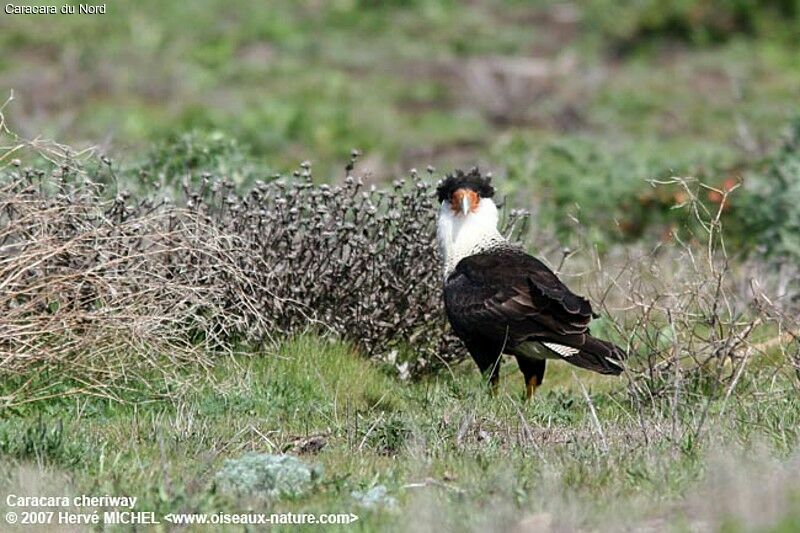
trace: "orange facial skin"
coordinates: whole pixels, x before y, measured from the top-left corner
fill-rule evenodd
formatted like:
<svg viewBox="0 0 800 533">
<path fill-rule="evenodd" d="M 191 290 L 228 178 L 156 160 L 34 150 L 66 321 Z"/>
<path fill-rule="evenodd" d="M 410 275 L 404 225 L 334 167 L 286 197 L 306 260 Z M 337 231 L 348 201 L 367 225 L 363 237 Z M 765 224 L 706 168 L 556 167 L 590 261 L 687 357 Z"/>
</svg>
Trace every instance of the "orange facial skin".
<svg viewBox="0 0 800 533">
<path fill-rule="evenodd" d="M 451 210 L 457 215 L 462 213 L 462 203 L 465 196 L 468 198 L 469 204 L 469 212 L 473 213 L 477 211 L 480 200 L 479 194 L 470 189 L 461 188 L 455 191 L 451 198 Z"/>
</svg>

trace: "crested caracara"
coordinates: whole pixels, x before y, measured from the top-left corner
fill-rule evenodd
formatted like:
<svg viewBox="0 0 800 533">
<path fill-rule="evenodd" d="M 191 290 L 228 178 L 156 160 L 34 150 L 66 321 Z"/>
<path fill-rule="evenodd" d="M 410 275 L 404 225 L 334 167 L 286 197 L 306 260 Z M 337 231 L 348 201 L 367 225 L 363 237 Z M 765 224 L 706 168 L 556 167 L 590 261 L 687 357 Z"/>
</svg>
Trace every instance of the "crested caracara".
<svg viewBox="0 0 800 533">
<path fill-rule="evenodd" d="M 561 359 L 580 367 L 604 374 L 618 375 L 623 369 L 620 362 L 627 354 L 619 347 L 590 335 L 589 324 L 595 316 L 588 300 L 571 292 L 548 267 L 518 246 L 507 241 L 498 231 L 498 210 L 492 198 L 495 193 L 488 177 L 482 177 L 476 168 L 468 173 L 458 172 L 447 177 L 436 189 L 440 206 L 437 224 L 437 239 L 444 262 L 444 300 L 447 317 L 455 333 L 463 342 L 482 373 L 487 374 L 492 388 L 497 384 L 500 357 L 503 353 L 515 356 L 526 383 L 526 399 L 530 397 L 542 382 L 547 359 Z"/>
</svg>

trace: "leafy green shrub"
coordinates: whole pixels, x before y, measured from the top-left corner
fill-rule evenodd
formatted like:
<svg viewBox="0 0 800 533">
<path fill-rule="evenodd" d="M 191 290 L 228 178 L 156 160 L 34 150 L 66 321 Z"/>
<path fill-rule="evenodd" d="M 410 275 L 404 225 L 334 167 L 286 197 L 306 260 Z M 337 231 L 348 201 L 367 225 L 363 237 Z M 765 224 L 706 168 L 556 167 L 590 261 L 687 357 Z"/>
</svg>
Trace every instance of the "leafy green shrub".
<svg viewBox="0 0 800 533">
<path fill-rule="evenodd" d="M 713 159 L 703 163 L 692 163 L 686 160 L 669 161 L 647 155 L 646 149 L 619 155 L 606 146 L 571 138 L 548 143 L 532 158 L 524 142 L 518 151 L 514 142 L 504 154 L 508 163 L 508 184 L 515 195 L 530 195 L 517 204 L 535 204 L 536 227 L 554 232 L 561 242 L 572 245 L 578 234 L 602 250 L 614 243 L 639 241 L 644 238 L 655 240 L 670 240 L 674 234 L 685 240 L 703 238 L 704 231 L 690 209 L 679 208 L 690 204 L 712 218 L 719 214 L 724 233 L 727 251 L 744 256 L 756 253 L 764 257 L 800 258 L 800 118 L 790 124 L 784 143 L 772 156 L 755 163 L 735 163 Z M 682 180 L 672 180 L 673 176 L 693 176 Z"/>
<path fill-rule="evenodd" d="M 769 257 L 790 258 L 795 261 L 800 260 L 800 117 L 790 125 L 789 131 L 782 146 L 768 163 L 768 169 L 762 173 L 755 172 L 747 177 L 749 188 L 748 193 L 741 198 L 741 207 L 737 231 L 747 237 L 748 242 L 742 244 L 751 250 L 759 252 Z"/>
<path fill-rule="evenodd" d="M 598 21 L 603 31 L 610 39 L 614 48 L 619 52 L 629 51 L 638 45 L 661 40 L 672 40 L 698 45 L 706 45 L 725 41 L 736 35 L 773 34 L 777 28 L 783 27 L 796 32 L 792 27 L 800 15 L 800 3 L 796 0 L 629 0 L 621 2 L 605 0 L 589 3 L 589 13 L 586 19 L 593 22 Z"/>
<path fill-rule="evenodd" d="M 233 138 L 220 131 L 202 131 L 195 130 L 173 135 L 161 141 L 151 148 L 142 161 L 135 166 L 130 173 L 146 181 L 153 180 L 160 188 L 169 187 L 178 191 L 184 179 L 198 180 L 204 174 L 209 175 L 222 176 L 238 185 L 248 184 L 261 174 L 249 149 Z"/>
<path fill-rule="evenodd" d="M 688 171 L 689 165 L 683 162 L 668 164 L 663 160 L 648 156 L 646 150 L 633 154 L 620 154 L 594 143 L 572 138 L 552 142 L 546 145 L 532 159 L 523 142 L 519 154 L 514 146 L 507 152 L 508 170 L 508 183 L 516 185 L 515 194 L 529 193 L 532 199 L 517 202 L 525 205 L 535 202 L 536 225 L 554 232 L 561 242 L 571 244 L 577 232 L 589 232 L 585 236 L 595 245 L 603 249 L 615 242 L 630 242 L 646 236 L 657 239 L 667 236 L 671 230 L 684 227 L 692 222 L 685 212 L 673 209 L 687 199 L 680 186 L 661 184 L 655 182 Z"/>
</svg>

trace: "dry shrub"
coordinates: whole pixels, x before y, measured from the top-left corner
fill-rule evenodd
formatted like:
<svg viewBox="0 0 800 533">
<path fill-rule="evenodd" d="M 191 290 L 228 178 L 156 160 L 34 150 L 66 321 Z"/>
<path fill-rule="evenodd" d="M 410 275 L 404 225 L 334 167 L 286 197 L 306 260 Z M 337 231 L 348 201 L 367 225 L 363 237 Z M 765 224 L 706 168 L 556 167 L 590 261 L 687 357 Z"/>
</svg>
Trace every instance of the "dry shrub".
<svg viewBox="0 0 800 533">
<path fill-rule="evenodd" d="M 106 387 L 120 380 L 138 379 L 143 368 L 152 368 L 168 372 L 186 360 L 209 363 L 196 340 L 198 332 L 209 333 L 205 341 L 214 340 L 220 326 L 232 328 L 236 319 L 221 321 L 216 318 L 226 288 L 213 283 L 214 276 L 239 275 L 231 264 L 217 259 L 233 241 L 189 211 L 157 207 L 148 202 L 127 205 L 124 196 L 104 201 L 94 185 L 70 174 L 69 167 L 63 167 L 52 181 L 41 172 L 25 171 L 3 181 L 0 196 L 0 360 L 3 373 L 27 376 L 34 370 L 56 368 L 84 385 L 69 389 L 67 393 L 113 394 Z M 21 388 L 5 398 L 6 402 L 38 396 L 26 388 L 32 383 L 23 380 Z"/>
<path fill-rule="evenodd" d="M 227 180 L 202 175 L 197 187 L 184 184 L 185 199 L 177 206 L 170 202 L 135 198 L 124 192 L 109 198 L 101 184 L 73 161 L 65 160 L 49 172 L 10 166 L 0 181 L 0 373 L 20 376 L 20 388 L 3 397 L 7 405 L 56 392 L 30 389 L 40 382 L 24 379 L 38 369 L 58 369 L 58 377 L 82 384 L 56 393 L 114 394 L 114 386 L 136 380 L 148 385 L 148 370 L 175 374 L 187 360 L 209 365 L 209 354 L 241 345 L 273 344 L 309 328 L 353 340 L 368 356 L 377 358 L 413 345 L 412 368 L 419 371 L 462 355 L 462 348 L 449 336 L 441 303 L 441 269 L 435 246 L 435 213 L 432 186 L 415 174 L 387 189 L 365 188 L 361 179 L 349 175 L 341 185 L 314 185 L 308 163 L 291 178 L 260 183 L 241 196 Z M 516 210 L 507 218 L 506 231 L 519 234 L 526 217 Z"/>
<path fill-rule="evenodd" d="M 705 401 L 705 409 L 694 410 L 697 431 L 703 428 L 711 400 L 722 399 L 722 411 L 735 392 L 758 385 L 758 394 L 781 393 L 787 381 L 800 385 L 795 373 L 798 359 L 798 324 L 791 299 L 780 293 L 775 270 L 753 268 L 753 262 L 732 258 L 726 249 L 720 220 L 729 195 L 736 191 L 713 189 L 692 179 L 676 177 L 653 185 L 680 186 L 685 192 L 686 202 L 680 206 L 695 222 L 686 225 L 700 230 L 675 231 L 668 240 L 646 249 L 639 245 L 623 250 L 617 248 L 602 257 L 594 253 L 590 265 L 579 265 L 586 289 L 601 310 L 603 317 L 596 333 L 614 338 L 634 354 L 629 361 L 627 373 L 629 380 L 628 397 L 635 405 L 647 405 L 668 416 L 676 416 L 681 407 L 696 405 L 697 399 Z M 724 197 L 713 212 L 697 198 L 709 188 Z"/>
</svg>

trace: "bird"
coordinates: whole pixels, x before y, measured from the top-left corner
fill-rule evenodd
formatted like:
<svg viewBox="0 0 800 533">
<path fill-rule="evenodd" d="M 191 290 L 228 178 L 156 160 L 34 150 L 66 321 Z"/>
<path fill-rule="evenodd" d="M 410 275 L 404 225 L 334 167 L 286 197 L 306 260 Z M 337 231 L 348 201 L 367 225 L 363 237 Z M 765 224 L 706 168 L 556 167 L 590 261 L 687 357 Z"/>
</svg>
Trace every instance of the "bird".
<svg viewBox="0 0 800 533">
<path fill-rule="evenodd" d="M 541 261 L 529 254 L 520 246 L 503 237 L 497 228 L 499 217 L 490 176 L 482 176 L 477 167 L 466 172 L 457 170 L 439 183 L 436 192 L 439 203 L 436 237 L 444 268 L 443 298 L 446 315 L 455 335 L 459 337 L 493 391 L 498 387 L 500 357 L 505 354 L 515 357 L 525 382 L 525 399 L 529 400 L 543 381 L 547 359 L 560 359 L 579 367 L 608 375 L 620 375 L 627 353 L 613 343 L 591 336 L 589 329 L 590 320 L 598 317 L 587 299 L 574 293 Z"/>
</svg>

